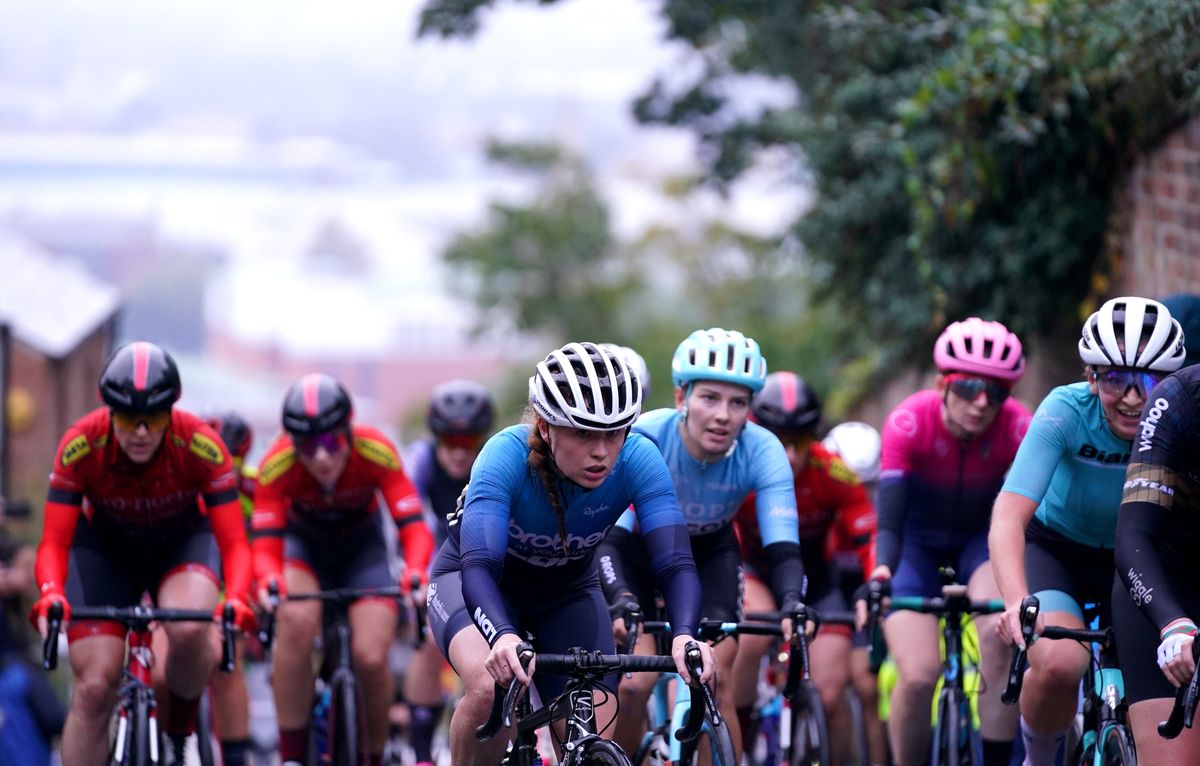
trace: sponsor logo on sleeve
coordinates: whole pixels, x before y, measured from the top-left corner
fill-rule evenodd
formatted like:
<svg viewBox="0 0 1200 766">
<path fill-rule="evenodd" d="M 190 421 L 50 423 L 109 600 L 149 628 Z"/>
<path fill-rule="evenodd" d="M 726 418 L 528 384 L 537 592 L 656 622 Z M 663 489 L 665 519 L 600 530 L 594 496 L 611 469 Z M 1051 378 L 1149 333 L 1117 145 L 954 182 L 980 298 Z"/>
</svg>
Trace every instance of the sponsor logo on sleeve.
<svg viewBox="0 0 1200 766">
<path fill-rule="evenodd" d="M 268 485 L 286 473 L 295 464 L 295 452 L 293 447 L 287 447 L 264 461 L 259 467 L 259 485 Z"/>
<path fill-rule="evenodd" d="M 490 645 L 496 636 L 497 630 L 489 617 L 483 611 L 481 607 L 476 607 L 472 618 L 488 643 Z"/>
<path fill-rule="evenodd" d="M 391 470 L 398 470 L 400 466 L 399 458 L 394 449 L 385 443 L 369 437 L 361 436 L 354 436 L 354 450 L 370 461 Z"/>
<path fill-rule="evenodd" d="M 852 485 L 858 485 L 860 481 L 856 473 L 839 457 L 834 456 L 829 463 L 829 475 L 834 479 L 842 483 Z"/>
<path fill-rule="evenodd" d="M 64 467 L 68 466 L 89 454 L 91 450 L 90 445 L 86 436 L 81 434 L 75 437 L 68 442 L 62 452 L 61 463 Z"/>
<path fill-rule="evenodd" d="M 1139 452 L 1145 452 L 1151 450 L 1154 435 L 1158 424 L 1163 414 L 1169 407 L 1169 401 L 1161 397 L 1156 399 L 1146 416 L 1140 423 L 1141 428 L 1139 436 Z"/>
<path fill-rule="evenodd" d="M 1133 601 L 1139 606 L 1151 603 L 1152 599 L 1153 586 L 1148 588 L 1143 584 L 1140 573 L 1130 568 L 1127 574 L 1127 578 L 1130 584 L 1129 591 Z"/>
<path fill-rule="evenodd" d="M 1129 467 L 1123 488 L 1122 503 L 1143 502 L 1153 503 L 1167 509 L 1172 507 L 1175 494 L 1176 474 L 1170 469 L 1159 465 L 1143 463 L 1134 463 Z"/>
<path fill-rule="evenodd" d="M 224 462 L 224 457 L 220 446 L 217 442 L 200 432 L 196 432 L 192 436 L 189 449 L 192 453 L 209 462 L 220 465 Z"/>
</svg>

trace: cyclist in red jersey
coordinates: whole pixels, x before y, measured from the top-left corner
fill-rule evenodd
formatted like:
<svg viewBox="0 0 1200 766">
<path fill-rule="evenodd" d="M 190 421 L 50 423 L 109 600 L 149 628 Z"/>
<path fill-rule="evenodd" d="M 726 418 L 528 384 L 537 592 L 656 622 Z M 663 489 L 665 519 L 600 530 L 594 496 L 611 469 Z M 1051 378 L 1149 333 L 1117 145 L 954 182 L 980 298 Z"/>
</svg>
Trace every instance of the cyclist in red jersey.
<svg viewBox="0 0 1200 766">
<path fill-rule="evenodd" d="M 60 602 L 69 621 L 70 604 L 93 606 L 132 606 L 148 591 L 162 608 L 220 610 L 218 566 L 223 565 L 227 601 L 234 607 L 239 627 L 248 631 L 255 621 L 248 605 L 251 563 L 230 457 L 216 434 L 198 417 L 173 407 L 182 390 L 177 365 L 168 353 L 152 343 L 136 342 L 119 348 L 106 364 L 98 384 L 106 407 L 93 411 L 69 427 L 60 442 L 51 475 L 36 569 L 41 596 L 30 615 L 44 636 L 49 606 Z M 69 622 L 70 658 L 76 686 L 62 739 L 62 761 L 67 766 L 105 763 L 108 726 L 124 664 L 124 627 L 111 621 Z M 170 649 L 165 659 L 169 704 L 164 728 L 177 749 L 193 728 L 199 696 L 217 668 L 217 647 L 209 624 L 175 623 L 165 627 Z"/>
<path fill-rule="evenodd" d="M 801 556 L 809 585 L 804 601 L 818 610 L 845 611 L 849 609 L 828 561 L 832 535 L 852 541 L 860 555 L 865 572 L 871 569 L 871 539 L 875 529 L 875 513 L 870 499 L 855 473 L 815 439 L 822 412 L 819 398 L 803 379 L 791 371 L 768 374 L 763 388 L 751 402 L 752 419 L 775 434 L 784 445 L 794 476 Z M 848 626 L 823 626 L 810 646 L 812 677 L 821 695 L 831 733 L 834 762 L 844 760 L 849 744 L 849 717 L 844 695 L 849 679 L 851 638 Z M 776 610 L 777 606 L 763 578 L 766 569 L 753 494 L 741 506 L 734 521 L 745 571 L 743 602 L 745 612 Z M 775 642 L 770 636 L 740 636 L 734 665 L 735 701 L 744 732 L 749 732 L 762 658 Z"/>
<path fill-rule="evenodd" d="M 284 434 L 278 436 L 261 461 L 252 523 L 256 573 L 261 588 L 274 581 L 283 594 L 343 587 L 385 587 L 396 584 L 391 578 L 377 498 L 382 497 L 397 527 L 406 564 L 400 585 L 405 588 L 414 574 L 424 583 L 434 540 L 423 521 L 421 500 L 404 472 L 395 446 L 375 428 L 351 423 L 352 409 L 349 395 L 339 382 L 326 375 L 308 374 L 287 391 L 283 409 Z M 305 758 L 313 682 L 312 647 L 322 624 L 319 602 L 293 602 L 279 608 L 273 680 L 280 733 L 280 755 L 285 764 Z M 350 607 L 353 666 L 364 690 L 368 741 L 373 765 L 379 762 L 388 734 L 387 718 L 394 683 L 386 658 L 397 625 L 397 608 L 393 599 L 362 599 Z"/>
</svg>

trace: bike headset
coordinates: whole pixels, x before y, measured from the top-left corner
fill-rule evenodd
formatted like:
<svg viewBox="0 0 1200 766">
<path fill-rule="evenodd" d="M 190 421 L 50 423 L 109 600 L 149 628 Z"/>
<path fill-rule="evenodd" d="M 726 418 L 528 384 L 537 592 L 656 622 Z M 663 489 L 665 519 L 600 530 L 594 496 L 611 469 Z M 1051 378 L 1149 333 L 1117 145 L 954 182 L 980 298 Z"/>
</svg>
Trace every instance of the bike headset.
<svg viewBox="0 0 1200 766">
<path fill-rule="evenodd" d="M 479 383 L 462 379 L 455 379 L 440 384 L 433 389 L 426 419 L 429 430 L 436 436 L 447 435 L 470 435 L 487 433 L 494 423 L 494 406 L 491 394 Z"/>
<path fill-rule="evenodd" d="M 285 396 L 282 414 L 283 429 L 293 436 L 313 436 L 349 428 L 353 412 L 352 402 L 346 389 L 335 379 L 329 375 L 315 373 L 306 375 L 291 385 Z"/>
<path fill-rule="evenodd" d="M 106 406 L 115 411 L 137 414 L 152 413 L 170 410 L 183 393 L 177 365 L 171 355 L 158 345 L 143 340 L 123 345 L 114 352 L 104 366 L 98 381 L 99 395 Z"/>
<path fill-rule="evenodd" d="M 712 328 L 693 332 L 677 347 L 672 360 L 672 379 L 675 386 L 684 389 L 684 405 L 681 415 L 682 422 L 686 425 L 688 413 L 687 401 L 696 381 L 706 380 L 726 382 L 747 387 L 753 396 L 763 388 L 767 374 L 767 365 L 757 342 L 737 331 Z"/>
</svg>

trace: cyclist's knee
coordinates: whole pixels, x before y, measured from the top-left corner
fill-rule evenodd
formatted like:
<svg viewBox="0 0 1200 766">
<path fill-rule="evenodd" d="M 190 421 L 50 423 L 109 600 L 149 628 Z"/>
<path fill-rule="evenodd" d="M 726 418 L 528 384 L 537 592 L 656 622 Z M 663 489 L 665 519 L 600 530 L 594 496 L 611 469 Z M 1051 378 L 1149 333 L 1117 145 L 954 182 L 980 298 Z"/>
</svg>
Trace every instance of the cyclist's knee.
<svg viewBox="0 0 1200 766">
<path fill-rule="evenodd" d="M 387 662 L 388 656 L 388 645 L 384 642 L 364 642 L 356 642 L 352 648 L 352 656 L 355 669 L 359 676 L 365 678 L 385 677 L 391 672 Z"/>
<path fill-rule="evenodd" d="M 656 678 L 654 673 L 635 673 L 629 678 L 621 678 L 618 688 L 619 704 L 623 710 L 628 709 L 628 705 L 644 706 L 652 691 Z"/>
<path fill-rule="evenodd" d="M 110 714 L 116 701 L 120 678 L 119 673 L 113 674 L 91 671 L 75 677 L 72 701 L 72 711 L 87 719 L 94 719 L 106 717 Z"/>
<path fill-rule="evenodd" d="M 826 711 L 833 711 L 841 705 L 848 680 L 846 673 L 834 673 L 823 677 L 814 677 L 814 681 L 824 707 Z"/>
<path fill-rule="evenodd" d="M 168 623 L 165 628 L 172 656 L 178 656 L 182 655 L 190 658 L 202 656 L 213 648 L 212 640 L 213 630 L 212 626 L 206 623 L 190 622 Z"/>
<path fill-rule="evenodd" d="M 292 604 L 279 609 L 277 613 L 277 637 L 280 642 L 295 646 L 310 647 L 317 636 L 320 626 L 320 611 L 301 607 L 308 605 L 298 605 Z"/>
<path fill-rule="evenodd" d="M 1070 654 L 1063 652 L 1049 654 L 1042 661 L 1030 664 L 1032 672 L 1026 682 L 1037 688 L 1047 690 L 1066 689 L 1073 690 L 1077 688 L 1088 667 L 1087 656 L 1083 656 L 1082 662 Z"/>
</svg>

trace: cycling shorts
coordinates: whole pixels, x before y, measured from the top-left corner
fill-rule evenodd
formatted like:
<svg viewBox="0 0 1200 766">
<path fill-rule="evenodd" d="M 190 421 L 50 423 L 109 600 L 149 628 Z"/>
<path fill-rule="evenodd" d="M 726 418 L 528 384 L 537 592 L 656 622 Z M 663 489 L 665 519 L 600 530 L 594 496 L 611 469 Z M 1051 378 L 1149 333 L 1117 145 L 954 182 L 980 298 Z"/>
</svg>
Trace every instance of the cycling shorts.
<svg viewBox="0 0 1200 766">
<path fill-rule="evenodd" d="M 533 644 L 536 651 L 547 653 L 565 653 L 572 647 L 595 649 L 606 654 L 615 653 L 612 623 L 597 574 L 593 574 L 583 581 L 574 580 L 569 588 L 559 595 L 538 594 L 537 598 L 501 590 L 506 607 L 520 631 L 534 635 Z M 429 584 L 427 595 L 427 622 L 437 646 L 448 659 L 450 642 L 463 629 L 478 630 L 472 621 L 462 593 L 462 579 L 460 570 L 451 570 L 435 577 Z M 534 683 L 541 700 L 546 703 L 556 698 L 565 688 L 567 677 L 555 674 L 535 672 Z M 612 690 L 617 688 L 617 674 L 606 675 L 604 681 Z"/>
<path fill-rule="evenodd" d="M 1112 608 L 1119 663 L 1125 684 L 1126 699 L 1131 704 L 1149 699 L 1174 698 L 1176 691 L 1157 665 L 1157 650 L 1160 643 L 1159 630 L 1134 601 L 1121 578 L 1114 576 L 1112 588 Z M 1195 584 L 1194 565 L 1173 556 L 1164 556 L 1162 562 L 1173 592 L 1188 615 L 1200 615 L 1200 585 Z"/>
<path fill-rule="evenodd" d="M 159 588 L 168 577 L 180 571 L 196 571 L 208 577 L 220 588 L 220 554 L 207 518 L 198 515 L 189 528 L 167 538 L 155 538 L 152 544 L 132 536 L 122 541 L 110 534 L 100 535 L 86 518 L 79 519 L 70 551 L 69 571 L 65 591 L 68 602 L 75 606 L 103 606 L 126 607 L 139 604 L 146 591 L 156 597 Z M 68 631 L 69 640 L 100 634 L 124 637 L 125 627 L 112 621 L 80 621 L 71 621 Z"/>
<path fill-rule="evenodd" d="M 313 534 L 304 530 L 289 527 L 284 538 L 286 563 L 308 570 L 315 577 L 321 589 L 348 588 L 383 588 L 396 586 L 389 567 L 386 544 L 377 514 L 372 514 L 368 523 L 361 523 L 333 538 Z M 387 598 L 379 601 L 395 606 L 395 599 Z"/>
<path fill-rule="evenodd" d="M 1041 613 L 1068 612 L 1084 621 L 1083 605 L 1089 603 L 1098 605 L 1101 625 L 1111 624 L 1110 600 L 1115 569 L 1112 550 L 1096 548 L 1076 542 L 1048 528 L 1035 518 L 1026 529 L 1025 570 L 1029 592 L 1039 597 Z"/>
<path fill-rule="evenodd" d="M 743 571 L 740 553 L 732 525 L 728 525 L 718 531 L 704 535 L 691 537 L 692 552 L 702 590 L 702 620 L 740 621 L 742 613 Z M 646 554 L 623 556 L 626 580 L 648 619 L 657 619 L 652 615 L 658 594 L 655 580 Z M 645 551 L 640 539 L 636 538 L 630 547 L 635 551 Z"/>
<path fill-rule="evenodd" d="M 892 592 L 894 596 L 930 598 L 940 596 L 943 582 L 939 574 L 939 567 L 948 564 L 955 568 L 957 583 L 968 583 L 973 574 L 988 558 L 987 529 L 982 529 L 966 538 L 961 544 L 953 546 L 937 546 L 919 541 L 908 535 L 904 537 L 899 563 L 891 581 Z"/>
</svg>

